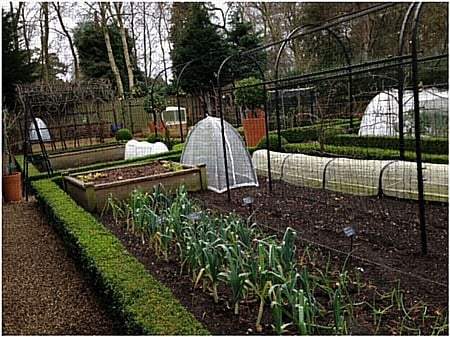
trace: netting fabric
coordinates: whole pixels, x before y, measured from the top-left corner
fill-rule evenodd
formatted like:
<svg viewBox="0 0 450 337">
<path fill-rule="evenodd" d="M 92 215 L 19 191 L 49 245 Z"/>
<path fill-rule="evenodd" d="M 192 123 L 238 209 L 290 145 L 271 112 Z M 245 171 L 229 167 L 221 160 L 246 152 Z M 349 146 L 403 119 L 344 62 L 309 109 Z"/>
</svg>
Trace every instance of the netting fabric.
<svg viewBox="0 0 450 337">
<path fill-rule="evenodd" d="M 181 163 L 194 165 L 205 164 L 206 166 L 208 188 L 216 192 L 221 193 L 227 190 L 225 163 L 224 157 L 226 154 L 229 184 L 230 189 L 246 186 L 258 186 L 258 180 L 248 151 L 242 138 L 236 130 L 228 122 L 224 121 L 224 142 L 222 140 L 222 134 L 221 119 L 209 116 L 196 124 L 187 137 L 181 158 Z M 225 143 L 225 151 L 223 145 Z"/>
<path fill-rule="evenodd" d="M 413 162 L 389 160 L 366 160 L 342 158 L 333 158 L 284 153 L 270 152 L 270 158 L 272 177 L 293 184 L 306 187 L 319 188 L 356 195 L 367 196 L 385 195 L 405 199 L 418 199 L 417 164 Z M 423 163 L 424 196 L 427 201 L 448 202 L 448 164 L 441 164 Z M 252 161 L 259 176 L 268 176 L 267 150 L 258 150 L 253 153 Z"/>
</svg>

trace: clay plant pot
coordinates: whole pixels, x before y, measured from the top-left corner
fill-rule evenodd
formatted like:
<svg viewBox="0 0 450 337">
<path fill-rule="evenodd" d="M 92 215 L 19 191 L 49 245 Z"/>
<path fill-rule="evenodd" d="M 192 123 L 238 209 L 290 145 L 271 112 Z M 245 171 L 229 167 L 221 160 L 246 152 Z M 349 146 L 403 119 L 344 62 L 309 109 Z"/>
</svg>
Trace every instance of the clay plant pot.
<svg viewBox="0 0 450 337">
<path fill-rule="evenodd" d="M 4 199 L 6 202 L 13 201 L 21 201 L 23 197 L 22 194 L 22 189 L 21 172 L 17 172 L 7 175 L 3 175 L 2 180 L 2 187 Z"/>
</svg>

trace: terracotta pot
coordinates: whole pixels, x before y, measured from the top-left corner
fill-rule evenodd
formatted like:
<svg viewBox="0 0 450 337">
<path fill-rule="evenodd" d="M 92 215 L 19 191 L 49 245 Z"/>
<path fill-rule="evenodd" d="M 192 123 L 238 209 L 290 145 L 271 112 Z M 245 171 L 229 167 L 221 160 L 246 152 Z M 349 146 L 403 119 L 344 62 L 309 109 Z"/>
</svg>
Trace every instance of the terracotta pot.
<svg viewBox="0 0 450 337">
<path fill-rule="evenodd" d="M 256 146 L 262 138 L 266 137 L 265 118 L 248 118 L 243 120 L 243 124 L 245 139 L 247 146 Z"/>
<path fill-rule="evenodd" d="M 17 172 L 9 175 L 4 175 L 2 181 L 2 187 L 4 199 L 6 202 L 13 201 L 18 201 L 22 200 L 22 188 L 21 173 Z"/>
</svg>

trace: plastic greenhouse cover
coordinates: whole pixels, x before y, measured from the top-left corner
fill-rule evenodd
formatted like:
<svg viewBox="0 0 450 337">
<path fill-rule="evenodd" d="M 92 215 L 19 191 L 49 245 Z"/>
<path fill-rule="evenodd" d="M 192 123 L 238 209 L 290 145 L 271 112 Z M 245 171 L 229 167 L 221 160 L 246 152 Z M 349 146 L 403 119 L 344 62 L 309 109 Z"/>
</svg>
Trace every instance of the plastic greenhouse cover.
<svg viewBox="0 0 450 337">
<path fill-rule="evenodd" d="M 35 118 L 36 123 L 38 127 L 38 132 L 39 132 L 42 139 L 42 141 L 51 141 L 51 137 L 47 126 L 43 120 L 39 118 Z M 35 123 L 31 123 L 29 127 L 29 140 L 33 141 L 37 141 L 39 140 L 35 125 Z"/>
<path fill-rule="evenodd" d="M 296 185 L 315 188 L 323 188 L 335 191 L 357 195 L 368 196 L 377 196 L 381 191 L 384 195 L 407 199 L 418 199 L 417 184 L 417 166 L 416 162 L 378 160 L 366 160 L 342 158 L 333 158 L 313 156 L 301 154 L 293 154 L 270 152 L 271 168 L 274 177 Z M 424 193 L 425 199 L 431 201 L 448 202 L 448 164 L 441 164 L 423 163 Z M 267 176 L 267 150 L 258 150 L 253 153 L 252 161 L 258 174 Z"/>
<path fill-rule="evenodd" d="M 394 136 L 398 135 L 398 112 L 399 108 L 398 99 L 398 90 L 393 89 L 377 94 L 370 102 L 366 108 L 362 118 L 359 133 L 360 136 Z M 439 90 L 435 88 L 432 88 L 419 91 L 419 102 L 422 127 L 424 135 L 433 136 L 446 136 L 448 133 L 448 90 Z M 413 92 L 410 90 L 404 91 L 403 100 L 404 132 L 408 135 L 414 135 L 414 105 Z"/>
<path fill-rule="evenodd" d="M 165 144 L 161 142 L 151 143 L 144 141 L 139 141 L 132 139 L 126 143 L 125 148 L 125 153 L 124 158 L 125 160 L 134 158 L 143 157 L 155 154 L 162 153 L 170 151 Z"/>
<path fill-rule="evenodd" d="M 224 156 L 224 148 L 222 138 L 222 134 L 221 119 L 209 116 L 198 122 L 190 132 L 187 137 L 181 158 L 181 163 L 194 165 L 205 164 L 206 168 L 208 188 L 216 192 L 221 193 L 227 190 Z M 227 161 L 229 185 L 230 189 L 246 186 L 258 186 L 258 180 L 250 156 L 243 140 L 239 134 L 229 123 L 224 120 L 225 151 Z"/>
</svg>

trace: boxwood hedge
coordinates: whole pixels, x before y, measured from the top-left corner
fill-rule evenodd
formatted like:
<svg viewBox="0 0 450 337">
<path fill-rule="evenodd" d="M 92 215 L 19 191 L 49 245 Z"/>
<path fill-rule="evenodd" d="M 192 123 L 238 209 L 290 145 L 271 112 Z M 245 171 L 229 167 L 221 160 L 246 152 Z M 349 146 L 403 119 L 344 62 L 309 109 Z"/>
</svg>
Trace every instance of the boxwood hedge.
<svg viewBox="0 0 450 337">
<path fill-rule="evenodd" d="M 398 150 L 399 148 L 399 141 L 398 137 L 388 137 L 366 136 L 362 136 L 346 134 L 341 134 L 337 135 L 329 135 L 326 139 L 327 144 L 338 146 L 349 146 L 365 148 L 365 147 Z M 436 138 L 430 138 L 421 138 L 422 148 L 422 152 L 429 154 L 448 154 L 448 139 Z M 415 137 L 405 137 L 405 150 L 415 152 Z"/>
<path fill-rule="evenodd" d="M 126 334 L 175 335 L 205 335 L 209 333 L 173 296 L 169 290 L 153 278 L 141 263 L 139 263 L 109 231 L 90 214 L 85 211 L 78 205 L 50 179 L 44 179 L 31 182 L 37 198 L 62 238 L 66 246 L 79 262 L 89 277 L 111 305 L 115 314 L 119 317 Z"/>
</svg>

